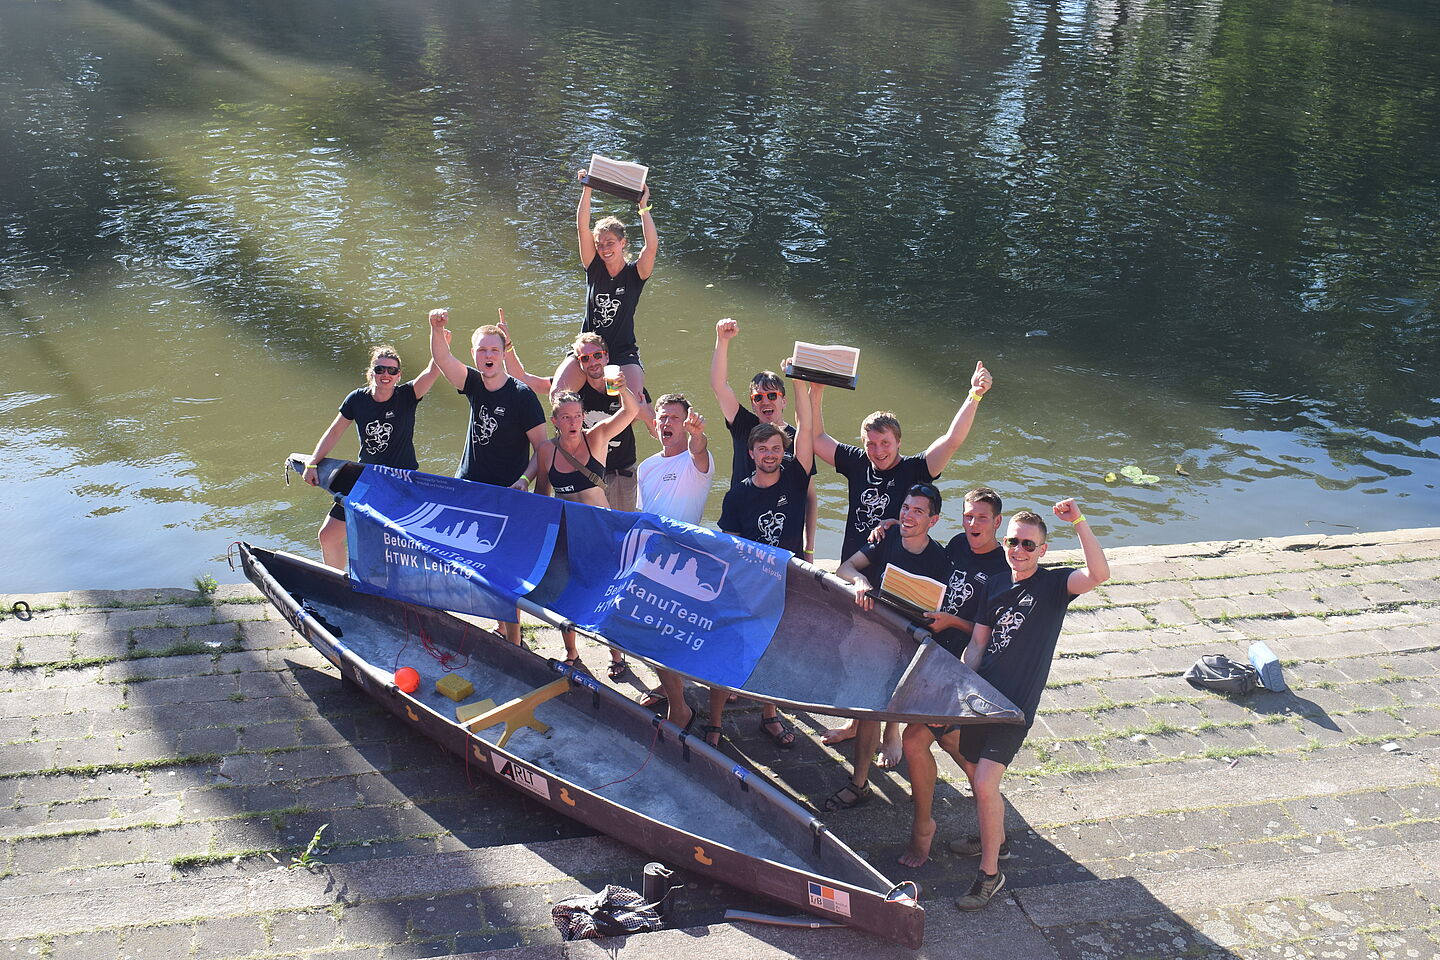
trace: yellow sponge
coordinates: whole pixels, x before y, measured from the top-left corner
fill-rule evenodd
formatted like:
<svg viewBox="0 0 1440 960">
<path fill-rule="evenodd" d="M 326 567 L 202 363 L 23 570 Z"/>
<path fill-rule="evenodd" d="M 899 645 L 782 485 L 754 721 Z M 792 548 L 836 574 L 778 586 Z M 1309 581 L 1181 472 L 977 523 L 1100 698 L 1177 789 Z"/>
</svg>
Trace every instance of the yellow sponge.
<svg viewBox="0 0 1440 960">
<path fill-rule="evenodd" d="M 465 724 L 476 717 L 495 709 L 496 705 L 492 699 L 486 698 L 473 703 L 459 706 L 456 709 L 457 722 Z"/>
<path fill-rule="evenodd" d="M 470 681 L 455 673 L 450 673 L 436 680 L 436 691 L 457 702 L 462 701 L 474 693 L 474 687 Z"/>
</svg>

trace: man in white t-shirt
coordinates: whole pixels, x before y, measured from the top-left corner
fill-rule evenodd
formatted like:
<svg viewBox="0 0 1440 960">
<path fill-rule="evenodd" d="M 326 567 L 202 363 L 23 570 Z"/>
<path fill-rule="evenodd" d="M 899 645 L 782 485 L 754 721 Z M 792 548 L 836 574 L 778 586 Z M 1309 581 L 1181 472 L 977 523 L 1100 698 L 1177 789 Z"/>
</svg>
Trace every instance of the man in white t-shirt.
<svg viewBox="0 0 1440 960">
<path fill-rule="evenodd" d="M 708 452 L 708 439 L 704 431 L 704 418 L 692 408 L 683 394 L 673 393 L 661 396 L 654 406 L 658 412 L 656 423 L 662 450 L 643 461 L 638 467 L 639 509 L 643 511 L 694 524 L 700 523 L 713 478 L 713 463 Z"/>
<path fill-rule="evenodd" d="M 639 510 L 699 525 L 713 478 L 713 462 L 709 454 L 703 416 L 693 410 L 683 394 L 671 393 L 660 397 L 654 406 L 657 411 L 656 426 L 663 450 L 641 462 L 637 469 Z M 668 720 L 685 730 L 695 716 L 684 697 L 682 677 L 668 670 L 657 669 L 661 689 L 645 695 L 641 702 L 658 710 L 664 707 Z"/>
</svg>

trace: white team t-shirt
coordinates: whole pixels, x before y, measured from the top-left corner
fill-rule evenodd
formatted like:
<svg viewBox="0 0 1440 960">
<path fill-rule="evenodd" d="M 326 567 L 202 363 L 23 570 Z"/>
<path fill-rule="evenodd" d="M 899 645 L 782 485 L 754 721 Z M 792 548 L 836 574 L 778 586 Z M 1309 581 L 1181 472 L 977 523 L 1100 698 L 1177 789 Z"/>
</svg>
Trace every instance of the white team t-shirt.
<svg viewBox="0 0 1440 960">
<path fill-rule="evenodd" d="M 639 510 L 699 525 L 712 483 L 715 460 L 713 455 L 709 455 L 709 470 L 702 472 L 695 467 L 693 456 L 686 450 L 675 456 L 666 458 L 663 453 L 656 453 L 640 463 L 637 469 Z"/>
</svg>

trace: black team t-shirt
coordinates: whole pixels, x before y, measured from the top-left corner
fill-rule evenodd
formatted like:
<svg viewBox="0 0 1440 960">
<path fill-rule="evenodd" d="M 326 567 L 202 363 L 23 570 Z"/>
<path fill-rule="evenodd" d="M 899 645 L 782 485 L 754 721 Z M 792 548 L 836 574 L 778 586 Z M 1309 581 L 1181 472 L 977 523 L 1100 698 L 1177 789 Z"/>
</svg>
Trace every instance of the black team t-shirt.
<svg viewBox="0 0 1440 960">
<path fill-rule="evenodd" d="M 751 475 L 754 469 L 754 463 L 749 453 L 749 436 L 754 427 L 762 423 L 753 411 L 742 406 L 738 408 L 735 419 L 725 422 L 732 441 L 732 487 Z M 786 436 L 786 459 L 793 459 L 793 454 L 796 431 L 796 426 L 787 423 L 783 425 Z M 809 472 L 810 477 L 816 473 L 816 459 Z"/>
<path fill-rule="evenodd" d="M 602 258 L 597 252 L 586 269 L 587 284 L 585 317 L 582 327 L 582 332 L 595 332 L 604 339 L 612 363 L 621 364 L 636 362 L 638 358 L 634 319 L 639 298 L 646 280 L 640 277 L 635 263 L 627 263 L 616 276 L 611 277 Z"/>
<path fill-rule="evenodd" d="M 416 408 L 423 398 L 416 395 L 414 381 L 396 385 L 389 400 L 382 402 L 376 400 L 367 388 L 358 389 L 346 396 L 339 409 L 341 415 L 355 423 L 360 439 L 359 462 L 413 470 L 419 468 L 413 441 Z"/>
<path fill-rule="evenodd" d="M 954 568 L 947 591 L 945 611 L 966 620 L 975 621 L 981 603 L 987 592 L 994 593 L 1008 588 L 1011 584 L 1011 571 L 1006 561 L 1004 549 L 999 546 L 983 554 L 974 554 L 966 534 L 962 533 L 953 538 L 945 548 Z"/>
<path fill-rule="evenodd" d="M 835 471 L 848 480 L 849 503 L 841 555 L 842 562 L 860 549 L 869 533 L 880 520 L 898 517 L 900 507 L 910 487 L 917 483 L 932 481 L 937 478 L 931 475 L 923 453 L 901 457 L 894 467 L 884 471 L 876 470 L 861 448 L 847 444 L 838 444 L 835 453 Z"/>
<path fill-rule="evenodd" d="M 1076 595 L 1067 590 L 1071 569 L 1038 567 L 1031 576 L 1007 589 L 988 594 L 976 618 L 977 625 L 991 626 L 992 632 L 977 672 L 1025 713 L 1027 726 L 1033 724 L 1037 708 L 1047 681 L 1066 611 Z"/>
<path fill-rule="evenodd" d="M 750 475 L 731 487 L 724 497 L 718 526 L 722 531 L 798 553 L 803 549 L 804 522 L 808 498 L 809 476 L 793 457 L 782 458 L 780 475 L 776 483 L 766 487 L 755 486 Z"/>
<path fill-rule="evenodd" d="M 527 432 L 546 421 L 538 399 L 530 388 L 513 377 L 508 377 L 498 390 L 486 390 L 479 370 L 467 366 L 466 384 L 459 392 L 467 397 L 471 408 L 469 431 L 457 476 L 464 479 L 504 486 L 514 483 L 525 470 L 531 455 Z"/>
</svg>

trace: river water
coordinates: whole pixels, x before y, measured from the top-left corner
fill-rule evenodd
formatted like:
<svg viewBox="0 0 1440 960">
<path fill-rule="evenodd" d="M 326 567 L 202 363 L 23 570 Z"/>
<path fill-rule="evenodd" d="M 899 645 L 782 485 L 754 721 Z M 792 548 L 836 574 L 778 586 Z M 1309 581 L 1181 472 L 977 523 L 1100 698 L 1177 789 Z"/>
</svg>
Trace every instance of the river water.
<svg viewBox="0 0 1440 960">
<path fill-rule="evenodd" d="M 988 482 L 1015 508 L 1077 495 L 1107 545 L 1440 525 L 1440 320 L 1440 12 L 1427 0 L 1348 4 L 1317 0 L 734 2 L 722 4 L 524 2 L 70 0 L 0 6 L 0 337 L 4 358 L 0 475 L 6 503 L 0 592 L 186 584 L 206 574 L 234 581 L 220 559 L 235 538 L 312 553 L 324 495 L 280 478 L 284 455 L 311 449 L 378 340 L 396 342 L 412 373 L 424 365 L 427 309 L 444 304 L 462 331 L 505 312 L 532 367 L 555 361 L 578 325 L 583 283 L 574 249 L 575 170 L 595 151 L 649 163 L 662 251 L 637 319 L 651 387 L 689 391 L 716 423 L 707 375 L 716 319 L 739 319 L 732 379 L 778 363 L 797 339 L 862 347 L 860 390 L 827 392 L 827 426 L 845 440 L 876 407 L 900 414 L 906 451 L 919 451 L 944 429 L 979 358 L 997 381 L 942 488 L 949 495 Z M 420 408 L 417 444 L 423 469 L 453 472 L 467 416 L 463 398 L 438 387 Z M 821 554 L 838 551 L 844 488 L 827 470 L 822 491 Z M 1105 478 L 1133 463 L 1157 482 Z M 723 464 L 729 439 L 712 431 Z"/>
</svg>

